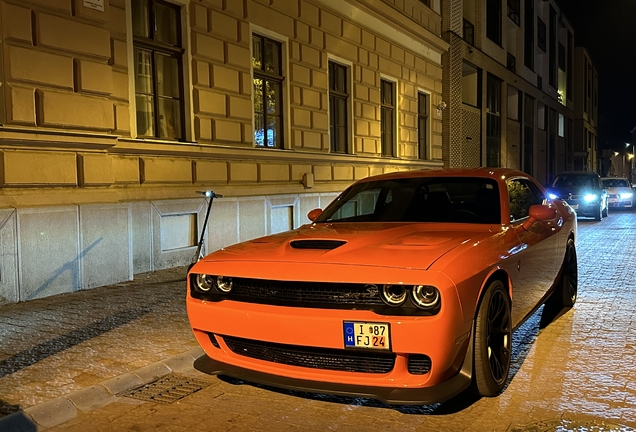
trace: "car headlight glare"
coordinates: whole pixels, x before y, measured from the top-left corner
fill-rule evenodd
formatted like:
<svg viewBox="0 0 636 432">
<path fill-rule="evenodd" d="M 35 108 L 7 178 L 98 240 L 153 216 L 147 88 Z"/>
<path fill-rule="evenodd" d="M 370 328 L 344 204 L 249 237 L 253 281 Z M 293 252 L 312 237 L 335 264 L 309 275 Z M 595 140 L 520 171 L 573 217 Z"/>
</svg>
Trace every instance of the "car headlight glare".
<svg viewBox="0 0 636 432">
<path fill-rule="evenodd" d="M 222 293 L 226 294 L 230 292 L 232 288 L 233 283 L 232 278 L 224 276 L 217 276 L 216 279 L 216 288 Z"/>
<path fill-rule="evenodd" d="M 381 297 L 384 302 L 390 306 L 401 306 L 406 301 L 407 297 L 407 291 L 405 286 L 399 285 L 383 285 L 381 291 Z"/>
<path fill-rule="evenodd" d="M 584 200 L 587 202 L 590 202 L 595 200 L 597 199 L 597 195 L 595 194 L 587 194 L 584 196 Z"/>
<path fill-rule="evenodd" d="M 204 292 L 209 292 L 210 290 L 214 285 L 214 283 L 213 276 L 205 274 L 197 274 L 195 278 L 195 281 L 196 287 L 199 291 Z"/>
<path fill-rule="evenodd" d="M 436 287 L 425 285 L 415 285 L 412 290 L 412 295 L 413 303 L 418 307 L 424 309 L 430 309 L 435 307 L 439 304 L 440 298 L 440 294 Z"/>
<path fill-rule="evenodd" d="M 633 194 L 634 193 L 621 193 L 620 196 L 621 199 L 627 199 L 632 198 Z"/>
<path fill-rule="evenodd" d="M 554 200 L 558 198 L 558 196 L 557 195 L 553 193 L 549 193 L 548 196 L 551 200 Z"/>
</svg>

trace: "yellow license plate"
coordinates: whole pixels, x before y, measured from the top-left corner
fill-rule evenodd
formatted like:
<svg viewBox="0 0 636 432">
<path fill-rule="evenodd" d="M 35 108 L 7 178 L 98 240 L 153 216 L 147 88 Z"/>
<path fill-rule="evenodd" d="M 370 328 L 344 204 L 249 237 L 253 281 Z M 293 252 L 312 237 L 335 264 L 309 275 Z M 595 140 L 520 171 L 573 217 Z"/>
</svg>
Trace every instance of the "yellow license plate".
<svg viewBox="0 0 636 432">
<path fill-rule="evenodd" d="M 389 323 L 367 322 L 344 322 L 344 342 L 345 348 L 362 348 L 367 349 L 390 350 L 390 331 Z"/>
</svg>

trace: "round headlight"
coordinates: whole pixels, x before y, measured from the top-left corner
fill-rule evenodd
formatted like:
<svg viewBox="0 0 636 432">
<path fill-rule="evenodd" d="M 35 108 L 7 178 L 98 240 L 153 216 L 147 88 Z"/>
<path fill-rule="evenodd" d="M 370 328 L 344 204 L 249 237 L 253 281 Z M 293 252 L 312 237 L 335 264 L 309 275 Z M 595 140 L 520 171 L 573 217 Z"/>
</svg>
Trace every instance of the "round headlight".
<svg viewBox="0 0 636 432">
<path fill-rule="evenodd" d="M 412 294 L 413 301 L 416 306 L 423 309 L 429 309 L 433 308 L 437 306 L 440 300 L 440 296 L 439 292 L 436 287 L 430 286 L 422 285 L 418 285 L 413 287 Z"/>
<path fill-rule="evenodd" d="M 195 280 L 197 289 L 202 292 L 208 292 L 213 286 L 213 278 L 211 275 L 201 274 L 197 274 Z"/>
<path fill-rule="evenodd" d="M 231 291 L 233 282 L 232 283 L 232 278 L 223 276 L 217 276 L 216 281 L 216 288 L 221 292 L 225 294 L 229 293 Z"/>
<path fill-rule="evenodd" d="M 405 287 L 401 285 L 383 285 L 381 292 L 382 299 L 387 305 L 392 306 L 399 306 L 403 304 L 406 300 L 407 296 L 407 291 Z"/>
</svg>

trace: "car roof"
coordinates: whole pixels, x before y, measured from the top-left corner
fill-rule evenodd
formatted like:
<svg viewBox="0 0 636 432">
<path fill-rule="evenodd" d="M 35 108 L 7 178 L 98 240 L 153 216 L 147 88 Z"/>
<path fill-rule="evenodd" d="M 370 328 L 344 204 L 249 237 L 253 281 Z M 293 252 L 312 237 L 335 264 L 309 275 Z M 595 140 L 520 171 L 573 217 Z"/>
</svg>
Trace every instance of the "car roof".
<svg viewBox="0 0 636 432">
<path fill-rule="evenodd" d="M 628 180 L 627 177 L 603 177 L 600 179 L 605 180 Z"/>
<path fill-rule="evenodd" d="M 599 177 L 599 175 L 598 174 L 594 172 L 576 171 L 570 171 L 568 172 L 564 172 L 560 174 L 557 175 L 557 177 L 568 175 L 591 176 L 594 176 Z"/>
<path fill-rule="evenodd" d="M 531 178 L 528 174 L 517 170 L 505 168 L 485 168 L 455 168 L 433 169 L 428 169 L 387 173 L 369 177 L 360 180 L 360 182 L 406 178 L 429 177 L 472 177 L 491 178 L 499 181 L 511 177 L 522 177 Z"/>
</svg>

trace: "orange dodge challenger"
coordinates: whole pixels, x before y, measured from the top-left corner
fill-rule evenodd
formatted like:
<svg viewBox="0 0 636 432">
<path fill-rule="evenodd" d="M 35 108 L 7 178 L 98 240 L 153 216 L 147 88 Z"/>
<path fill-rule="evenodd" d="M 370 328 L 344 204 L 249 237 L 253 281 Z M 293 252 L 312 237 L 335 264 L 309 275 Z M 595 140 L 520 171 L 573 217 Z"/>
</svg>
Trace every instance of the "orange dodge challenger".
<svg viewBox="0 0 636 432">
<path fill-rule="evenodd" d="M 577 298 L 576 214 L 564 201 L 547 199 L 545 190 L 527 174 L 513 170 L 484 168 L 403 172 L 370 177 L 354 183 L 325 208 L 309 212 L 311 223 L 292 231 L 251 240 L 212 253 L 195 264 L 188 273 L 187 312 L 195 337 L 206 353 L 194 363 L 199 370 L 288 389 L 373 398 L 392 404 L 422 404 L 442 402 L 470 387 L 482 396 L 497 396 L 506 384 L 510 367 L 513 330 L 546 301 L 559 307 L 572 307 Z"/>
</svg>

